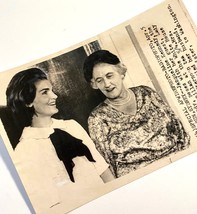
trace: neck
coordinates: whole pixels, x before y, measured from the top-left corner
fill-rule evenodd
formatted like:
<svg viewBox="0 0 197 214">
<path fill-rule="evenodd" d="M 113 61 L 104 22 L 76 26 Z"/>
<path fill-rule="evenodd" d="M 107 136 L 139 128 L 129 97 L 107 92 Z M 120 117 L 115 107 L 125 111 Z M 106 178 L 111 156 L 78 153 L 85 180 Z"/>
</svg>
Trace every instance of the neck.
<svg viewBox="0 0 197 214">
<path fill-rule="evenodd" d="M 46 117 L 48 116 L 43 117 L 35 115 L 34 115 L 32 119 L 32 123 L 31 126 L 33 127 L 42 128 L 46 127 L 50 127 L 50 126 L 52 123 L 52 118 L 50 117 Z"/>
</svg>

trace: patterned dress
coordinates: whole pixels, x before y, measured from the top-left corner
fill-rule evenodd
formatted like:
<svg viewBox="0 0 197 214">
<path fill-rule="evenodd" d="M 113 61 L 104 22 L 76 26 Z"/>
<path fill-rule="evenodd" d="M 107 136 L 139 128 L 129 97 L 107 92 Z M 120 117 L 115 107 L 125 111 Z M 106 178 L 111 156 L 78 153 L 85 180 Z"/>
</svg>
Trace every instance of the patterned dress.
<svg viewBox="0 0 197 214">
<path fill-rule="evenodd" d="M 144 166 L 152 162 L 170 154 L 184 149 L 189 146 L 189 137 L 183 128 L 182 124 L 171 109 L 162 100 L 157 93 L 147 86 L 139 86 L 137 87 L 130 88 L 133 92 L 135 96 L 137 108 L 135 115 L 132 115 L 121 112 L 104 102 L 95 108 L 90 115 L 88 120 L 90 136 L 95 144 L 97 149 L 109 164 L 112 172 L 117 178 Z"/>
</svg>

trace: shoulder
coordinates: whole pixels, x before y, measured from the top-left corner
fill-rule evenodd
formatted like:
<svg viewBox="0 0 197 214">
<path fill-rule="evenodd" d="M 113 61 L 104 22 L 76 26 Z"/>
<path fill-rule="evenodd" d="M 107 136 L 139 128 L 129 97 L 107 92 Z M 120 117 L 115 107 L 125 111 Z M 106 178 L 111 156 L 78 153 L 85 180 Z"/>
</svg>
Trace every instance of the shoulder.
<svg viewBox="0 0 197 214">
<path fill-rule="evenodd" d="M 68 133 L 74 137 L 75 137 L 82 140 L 86 138 L 87 138 L 87 133 L 83 127 L 75 120 L 74 119 L 64 120 L 57 120 L 55 119 L 53 124 L 53 128 L 58 128 Z"/>
<path fill-rule="evenodd" d="M 148 93 L 149 94 L 155 92 L 155 90 L 148 86 L 144 85 L 140 85 L 135 87 L 130 88 L 131 90 L 135 92 Z"/>
<path fill-rule="evenodd" d="M 25 127 L 22 132 L 20 139 L 20 141 L 26 141 L 32 139 L 30 140 L 35 139 L 39 139 L 39 138 L 44 136 L 47 135 L 46 137 L 48 137 L 48 131 L 46 134 L 46 129 L 42 128 L 35 128 L 28 126 L 30 127 Z"/>
<path fill-rule="evenodd" d="M 59 119 L 54 119 L 53 117 L 53 128 L 82 128 L 81 126 L 76 120 L 72 119 L 67 120 Z"/>
<path fill-rule="evenodd" d="M 101 103 L 92 110 L 89 116 L 90 117 L 98 117 L 104 115 L 102 114 L 106 115 L 107 111 L 107 107 L 108 105 L 104 102 Z"/>
<path fill-rule="evenodd" d="M 72 127 L 76 129 L 83 129 L 83 128 L 76 120 L 72 119 L 65 121 L 67 125 L 68 126 Z"/>
<path fill-rule="evenodd" d="M 155 99 L 157 96 L 157 98 L 159 97 L 157 92 L 152 88 L 148 86 L 143 85 L 139 85 L 141 86 L 138 86 L 130 88 L 138 99 L 143 99 L 141 100 L 148 99 Z"/>
<path fill-rule="evenodd" d="M 16 144 L 15 152 L 20 153 L 20 151 L 28 151 L 28 150 L 31 146 L 33 140 L 34 142 L 35 138 L 32 136 L 36 136 L 30 131 L 32 130 L 31 127 L 25 127 L 23 130 L 22 134 L 17 145 Z"/>
</svg>

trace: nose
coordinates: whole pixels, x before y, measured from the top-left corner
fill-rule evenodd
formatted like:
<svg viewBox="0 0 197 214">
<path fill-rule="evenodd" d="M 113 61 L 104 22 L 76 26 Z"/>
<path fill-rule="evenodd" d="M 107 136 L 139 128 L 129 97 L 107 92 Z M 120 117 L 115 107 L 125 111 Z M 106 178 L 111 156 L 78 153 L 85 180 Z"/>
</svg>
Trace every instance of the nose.
<svg viewBox="0 0 197 214">
<path fill-rule="evenodd" d="M 51 92 L 51 98 L 56 99 L 57 99 L 58 96 L 52 91 Z"/>
<path fill-rule="evenodd" d="M 110 82 L 107 78 L 105 79 L 104 80 L 104 84 L 105 88 L 109 88 L 110 86 Z"/>
</svg>

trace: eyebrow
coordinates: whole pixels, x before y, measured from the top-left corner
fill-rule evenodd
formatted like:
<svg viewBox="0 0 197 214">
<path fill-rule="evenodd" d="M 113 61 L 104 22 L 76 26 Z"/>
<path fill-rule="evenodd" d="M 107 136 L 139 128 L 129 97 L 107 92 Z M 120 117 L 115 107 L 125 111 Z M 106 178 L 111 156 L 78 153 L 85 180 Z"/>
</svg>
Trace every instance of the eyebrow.
<svg viewBox="0 0 197 214">
<path fill-rule="evenodd" d="M 110 71 L 104 75 L 107 76 L 111 74 L 113 74 L 113 72 Z M 97 77 L 95 80 L 95 81 L 99 79 L 102 79 L 102 77 Z"/>
<path fill-rule="evenodd" d="M 50 90 L 49 88 L 44 88 L 38 91 L 39 92 Z"/>
</svg>

